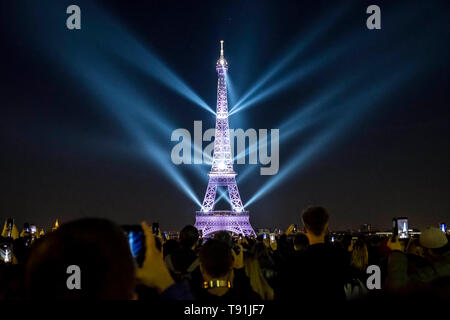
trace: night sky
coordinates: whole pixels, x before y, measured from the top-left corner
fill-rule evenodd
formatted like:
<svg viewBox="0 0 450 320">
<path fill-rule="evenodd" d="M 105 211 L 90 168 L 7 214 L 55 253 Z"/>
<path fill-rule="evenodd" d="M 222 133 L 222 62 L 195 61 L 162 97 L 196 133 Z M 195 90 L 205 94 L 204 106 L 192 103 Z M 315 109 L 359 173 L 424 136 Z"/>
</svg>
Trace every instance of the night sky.
<svg viewBox="0 0 450 320">
<path fill-rule="evenodd" d="M 126 1 L 17 1 L 2 1 L 0 7 L 1 61 L 0 106 L 1 138 L 0 193 L 0 218 L 15 217 L 18 225 L 28 222 L 47 228 L 58 218 L 62 222 L 85 216 L 107 217 L 119 223 L 137 223 L 142 220 L 159 221 L 164 230 L 176 230 L 195 221 L 195 211 L 200 209 L 191 196 L 202 202 L 207 184 L 208 165 L 175 165 L 170 162 L 170 153 L 175 143 L 170 140 L 172 129 L 185 128 L 193 132 L 193 120 L 202 120 L 204 129 L 214 127 L 214 116 L 194 102 L 199 98 L 215 110 L 217 83 L 215 67 L 219 54 L 219 40 L 225 40 L 225 53 L 237 101 L 268 73 L 273 74 L 252 97 L 262 97 L 229 118 L 231 128 L 280 128 L 280 132 L 305 127 L 280 142 L 280 171 L 276 176 L 259 176 L 259 166 L 237 184 L 244 204 L 268 184 L 265 192 L 247 207 L 253 227 L 286 227 L 292 223 L 300 223 L 300 211 L 310 204 L 324 205 L 331 212 L 331 229 L 347 230 L 368 222 L 378 229 L 389 229 L 392 216 L 409 216 L 410 226 L 418 228 L 450 221 L 450 153 L 450 83 L 450 5 L 448 1 Z M 80 5 L 82 30 L 67 30 L 65 9 L 72 4 Z M 373 3 L 381 7 L 381 30 L 368 30 L 366 8 Z M 317 101 L 323 101 L 304 116 L 294 117 Z M 250 165 L 234 165 L 238 175 Z M 275 69 L 287 57 L 291 57 L 281 68 Z M 287 129 L 282 125 L 293 119 Z"/>
</svg>

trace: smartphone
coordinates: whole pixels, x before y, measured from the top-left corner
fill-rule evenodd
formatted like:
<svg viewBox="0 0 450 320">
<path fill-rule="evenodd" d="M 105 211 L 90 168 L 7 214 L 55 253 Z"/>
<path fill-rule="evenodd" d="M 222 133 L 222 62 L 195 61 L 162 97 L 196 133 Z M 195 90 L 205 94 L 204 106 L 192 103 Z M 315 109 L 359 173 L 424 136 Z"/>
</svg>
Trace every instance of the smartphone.
<svg viewBox="0 0 450 320">
<path fill-rule="evenodd" d="M 158 234 L 159 230 L 159 223 L 155 222 L 152 224 L 152 230 L 153 234 Z"/>
<path fill-rule="evenodd" d="M 145 238 L 144 233 L 140 225 L 126 225 L 121 227 L 123 229 L 128 241 L 131 253 L 135 260 L 137 265 L 141 267 L 145 258 Z"/>
<path fill-rule="evenodd" d="M 440 230 L 441 228 L 442 232 L 446 233 L 447 227 L 445 223 L 441 223 L 440 226 Z"/>
<path fill-rule="evenodd" d="M 9 245 L 5 243 L 4 243 L 0 245 L 0 255 L 1 261 L 2 259 L 4 263 L 10 263 L 12 259 L 11 253 L 11 249 Z"/>
<path fill-rule="evenodd" d="M 263 235 L 263 239 L 266 239 L 267 238 L 267 234 L 265 232 Z"/>
<path fill-rule="evenodd" d="M 396 218 L 397 222 L 397 230 L 398 238 L 401 239 L 406 239 L 409 237 L 408 226 L 408 218 L 406 217 L 399 217 L 401 218 Z"/>
<path fill-rule="evenodd" d="M 399 231 L 398 229 L 400 239 L 405 239 L 409 237 L 408 226 L 408 219 L 406 218 L 398 218 L 398 223 Z"/>
<path fill-rule="evenodd" d="M 35 235 L 34 234 L 36 233 L 37 229 L 35 225 L 31 225 L 30 228 L 31 234 Z"/>
<path fill-rule="evenodd" d="M 270 240 L 271 242 L 275 242 L 275 235 L 273 234 L 270 235 Z"/>
<path fill-rule="evenodd" d="M 30 227 L 29 223 L 24 223 L 24 232 L 26 233 L 30 233 Z"/>
<path fill-rule="evenodd" d="M 296 233 L 297 231 L 297 224 L 294 224 L 294 227 L 293 232 Z"/>
<path fill-rule="evenodd" d="M 331 242 L 334 242 L 335 241 L 335 237 L 333 235 L 331 238 Z"/>
<path fill-rule="evenodd" d="M 136 262 L 137 266 L 141 267 L 145 259 L 145 253 L 146 249 L 145 242 L 145 235 L 143 230 L 140 225 L 123 225 L 122 228 L 128 241 L 131 253 L 134 258 Z M 155 236 L 155 241 L 157 249 L 161 252 L 162 244 L 159 238 Z"/>
</svg>

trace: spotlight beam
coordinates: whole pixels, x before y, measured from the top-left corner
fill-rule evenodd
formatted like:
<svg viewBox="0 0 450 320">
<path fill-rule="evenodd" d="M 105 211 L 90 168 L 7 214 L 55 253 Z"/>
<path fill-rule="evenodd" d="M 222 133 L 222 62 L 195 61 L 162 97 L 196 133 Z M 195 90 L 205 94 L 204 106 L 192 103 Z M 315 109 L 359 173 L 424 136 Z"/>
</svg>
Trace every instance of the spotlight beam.
<svg viewBox="0 0 450 320">
<path fill-rule="evenodd" d="M 280 183 L 290 174 L 295 170 L 297 172 L 305 167 L 305 163 L 322 150 L 325 145 L 327 144 L 340 133 L 344 132 L 346 127 L 347 127 L 359 116 L 364 112 L 360 110 L 357 112 L 351 112 L 347 109 L 347 113 L 334 125 L 317 139 L 316 139 L 304 149 L 300 149 L 288 163 L 281 169 L 277 175 L 269 179 L 269 181 L 251 197 L 245 206 L 247 207 L 257 200 L 266 193 Z M 375 102 L 381 98 L 383 93 L 387 93 L 387 88 L 393 88 L 393 86 L 400 78 L 400 73 L 397 73 L 382 84 L 374 88 L 370 89 L 370 94 L 366 91 L 360 94 L 342 107 L 343 110 L 353 105 L 361 105 L 367 100 L 371 101 L 367 105 L 364 111 L 366 111 L 375 105 Z M 407 78 L 412 72 L 409 70 L 401 75 L 403 78 Z M 370 99 L 366 96 L 369 95 Z"/>
<path fill-rule="evenodd" d="M 332 110 L 334 109 L 328 110 L 327 114 L 316 115 L 313 119 L 314 112 L 322 109 L 326 106 L 330 106 L 330 101 L 347 90 L 360 81 L 371 74 L 379 66 L 375 64 L 363 73 L 352 77 L 349 81 L 336 83 L 335 86 L 325 92 L 325 93 L 291 116 L 284 122 L 278 126 L 280 130 L 279 142 L 281 143 L 293 135 L 301 132 L 308 127 L 316 123 L 326 117 L 333 115 Z M 234 161 L 248 155 L 258 144 L 253 144 L 234 157 Z M 250 166 L 238 177 L 239 182 L 257 166 Z M 391 52 L 388 57 L 392 54 Z"/>
<path fill-rule="evenodd" d="M 167 157 L 167 152 L 163 150 L 139 124 L 133 117 L 139 115 L 150 110 L 145 110 L 141 105 L 149 105 L 136 92 L 131 90 L 130 87 L 125 85 L 123 81 L 112 81 L 118 79 L 111 75 L 112 70 L 109 66 L 108 71 L 108 77 L 98 72 L 93 72 L 87 68 L 81 68 L 79 69 L 88 87 L 96 93 L 96 96 L 102 103 L 115 117 L 128 134 L 136 140 L 144 151 L 148 159 L 157 164 L 162 171 L 171 180 L 193 201 L 201 208 L 201 204 L 192 188 L 189 184 Z M 170 130 L 169 126 L 161 125 L 167 122 L 155 113 L 152 113 L 151 120 L 154 124 L 163 126 L 159 128 L 166 134 Z M 200 170 L 202 167 L 196 167 Z"/>
<path fill-rule="evenodd" d="M 225 199 L 230 205 L 232 204 L 228 196 L 227 192 L 223 191 L 223 190 L 220 191 L 220 195 L 215 201 L 215 206 L 221 199 L 225 198 Z"/>
<path fill-rule="evenodd" d="M 337 22 L 338 18 L 341 17 L 347 8 L 342 6 L 339 10 L 335 10 L 322 19 L 317 19 L 321 22 L 315 25 L 312 29 L 313 31 L 305 37 L 302 38 L 301 41 L 296 41 L 293 49 L 289 50 L 287 55 L 283 58 L 277 60 L 278 62 L 270 68 L 268 72 L 261 77 L 243 96 L 230 110 L 230 114 L 260 89 L 278 73 L 282 70 L 300 54 L 306 50 L 312 43 L 330 28 L 333 24 Z M 326 20 L 326 24 L 322 22 Z"/>
<path fill-rule="evenodd" d="M 163 155 L 167 155 L 167 152 L 161 153 L 162 148 L 151 141 L 152 136 L 148 135 L 134 118 L 144 119 L 151 121 L 151 127 L 145 125 L 145 130 L 154 129 L 160 134 L 165 134 L 170 129 L 166 121 L 160 121 L 161 117 L 155 112 L 146 109 L 151 105 L 146 99 L 139 96 L 136 92 L 123 84 L 123 79 L 110 64 L 104 62 L 112 57 L 110 48 L 117 48 L 117 43 L 121 43 L 122 48 L 126 48 L 127 41 L 134 42 L 133 36 L 119 27 L 119 23 L 110 17 L 104 10 L 100 10 L 92 1 L 85 4 L 96 17 L 90 24 L 89 32 L 83 39 L 82 43 L 76 41 L 72 42 L 73 37 L 67 37 L 63 28 L 49 28 L 50 24 L 56 25 L 60 24 L 58 18 L 59 6 L 34 6 L 32 10 L 26 11 L 31 21 L 41 22 L 48 31 L 44 39 L 41 33 L 32 32 L 32 39 L 37 48 L 42 48 L 47 56 L 51 57 L 51 62 L 58 64 L 70 71 L 71 76 L 82 80 L 76 82 L 84 85 L 100 103 L 98 105 L 105 107 L 111 113 L 128 135 L 136 139 L 140 146 L 140 150 L 148 151 L 147 147 L 153 148 L 160 154 L 154 155 L 147 152 L 147 159 L 154 161 L 170 179 L 176 184 L 199 206 L 201 205 L 188 183 Z M 44 21 L 34 20 L 43 13 L 49 18 Z M 89 50 L 89 46 L 97 48 L 94 52 Z M 102 47 L 97 46 L 100 38 L 102 42 Z M 138 47 L 137 50 L 144 51 Z M 105 35 L 104 30 L 108 31 Z"/>
<path fill-rule="evenodd" d="M 331 50 L 332 54 L 327 53 L 322 54 L 320 58 L 315 58 L 307 63 L 305 67 L 300 68 L 297 70 L 291 73 L 280 81 L 273 85 L 265 89 L 263 92 L 242 104 L 238 107 L 233 108 L 231 112 L 230 111 L 230 116 L 244 109 L 251 107 L 264 100 L 276 93 L 280 91 L 289 88 L 293 84 L 298 84 L 298 82 L 304 79 L 308 75 L 320 68 L 322 68 L 331 63 L 340 55 L 347 50 L 347 45 L 342 45 L 338 48 Z"/>
<path fill-rule="evenodd" d="M 237 96 L 234 84 L 229 74 L 228 73 L 226 74 L 227 88 L 228 94 L 231 106 L 235 104 L 237 100 Z"/>
<path fill-rule="evenodd" d="M 295 134 L 297 134 L 303 131 L 307 128 L 323 120 L 323 118 L 332 116 L 334 113 L 320 114 L 313 117 L 313 113 L 319 108 L 323 108 L 328 105 L 330 101 L 344 91 L 344 89 L 342 85 L 336 87 L 330 92 L 308 104 L 305 108 L 303 108 L 293 116 L 286 122 L 279 126 L 280 130 L 279 139 L 279 143 L 282 143 Z M 237 175 L 238 182 L 242 182 L 252 172 L 258 168 L 255 164 L 247 167 L 238 177 Z M 245 150 L 245 152 L 241 152 L 235 159 L 246 156 L 258 145 L 254 143 Z M 266 141 L 262 141 L 259 143 L 266 143 Z M 308 119 L 304 118 L 308 117 Z M 265 139 L 267 139 L 266 135 Z"/>
<path fill-rule="evenodd" d="M 292 136 L 301 132 L 310 126 L 313 125 L 321 120 L 326 116 L 325 114 L 315 115 L 314 113 L 328 105 L 331 100 L 344 91 L 344 84 L 339 84 L 322 95 L 309 103 L 303 108 L 302 108 L 287 120 L 278 126 L 280 131 L 279 140 L 280 144 Z M 257 141 L 234 157 L 234 161 L 246 156 L 257 148 Z M 260 143 L 266 143 L 266 141 L 260 141 Z"/>
<path fill-rule="evenodd" d="M 215 115 L 214 110 L 202 99 L 174 72 L 156 55 L 143 45 L 144 41 L 140 41 L 115 18 L 103 11 L 98 13 L 102 21 L 93 22 L 100 24 L 95 26 L 100 30 L 104 29 L 104 25 L 108 25 L 112 28 L 111 33 L 115 37 L 101 37 L 103 43 L 109 45 L 109 52 L 114 52 L 120 57 L 138 69 L 143 71 L 148 75 L 163 84 L 176 93 L 184 97 L 209 112 Z M 121 39 L 121 45 L 117 46 L 117 38 Z"/>
<path fill-rule="evenodd" d="M 125 51 L 117 51 L 121 58 L 126 59 L 130 63 L 147 75 L 163 84 L 176 93 L 180 95 L 214 115 L 216 114 L 211 107 L 202 99 L 178 76 L 171 70 L 154 54 L 140 45 L 140 43 L 133 39 L 129 39 L 134 50 L 132 55 L 128 49 Z M 139 56 L 139 60 L 135 58 Z M 119 48 L 113 48 L 117 50 Z"/>
<path fill-rule="evenodd" d="M 266 89 L 262 85 L 258 86 L 258 89 L 264 89 L 264 91 L 256 96 L 253 95 L 258 92 L 253 91 L 251 95 L 246 96 L 247 94 L 242 97 L 238 102 L 230 111 L 230 115 L 232 115 L 259 102 L 264 99 L 266 99 L 272 95 L 283 89 L 285 89 L 295 81 L 298 79 L 301 80 L 301 76 L 302 70 L 300 69 L 281 79 L 281 82 L 277 83 Z M 349 51 L 346 49 L 352 48 L 354 41 L 367 41 L 367 38 L 361 38 L 361 34 L 358 32 L 353 32 L 352 34 L 347 36 L 340 41 L 335 41 L 341 44 L 327 50 L 327 51 L 331 53 L 331 58 L 334 59 Z M 314 59 L 305 65 L 307 69 L 311 68 L 310 64 L 316 64 L 317 69 L 323 66 L 323 64 L 328 64 L 326 53 L 322 55 L 320 59 L 323 62 L 318 64 L 318 60 Z M 396 29 L 395 32 L 400 34 L 406 30 L 408 24 L 404 24 L 401 29 Z M 408 21 L 414 17 L 410 15 L 407 15 Z M 255 96 L 248 100 L 252 95 Z M 264 81 L 265 84 L 268 81 Z M 352 39 L 352 41 L 347 39 Z"/>
</svg>

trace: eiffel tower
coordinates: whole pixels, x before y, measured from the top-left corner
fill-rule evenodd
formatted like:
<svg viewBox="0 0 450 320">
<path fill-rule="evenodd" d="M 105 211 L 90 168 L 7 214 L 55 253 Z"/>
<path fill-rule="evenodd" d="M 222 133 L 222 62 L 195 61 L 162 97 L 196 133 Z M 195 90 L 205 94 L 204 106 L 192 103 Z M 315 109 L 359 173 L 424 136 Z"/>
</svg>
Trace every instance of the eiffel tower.
<svg viewBox="0 0 450 320">
<path fill-rule="evenodd" d="M 250 235 L 255 233 L 250 224 L 248 211 L 245 211 L 239 193 L 235 178 L 237 174 L 233 169 L 233 159 L 231 149 L 228 116 L 227 89 L 226 79 L 228 67 L 228 64 L 224 57 L 223 44 L 223 39 L 221 43 L 220 57 L 216 64 L 216 70 L 218 74 L 218 82 L 215 135 L 214 147 L 211 171 L 209 174 L 209 181 L 201 210 L 196 212 L 196 221 L 195 225 L 197 229 L 202 231 L 204 237 L 208 237 L 213 233 L 220 230 L 225 230 L 233 232 L 237 234 Z M 225 187 L 227 188 L 231 210 L 214 210 L 218 187 Z"/>
</svg>

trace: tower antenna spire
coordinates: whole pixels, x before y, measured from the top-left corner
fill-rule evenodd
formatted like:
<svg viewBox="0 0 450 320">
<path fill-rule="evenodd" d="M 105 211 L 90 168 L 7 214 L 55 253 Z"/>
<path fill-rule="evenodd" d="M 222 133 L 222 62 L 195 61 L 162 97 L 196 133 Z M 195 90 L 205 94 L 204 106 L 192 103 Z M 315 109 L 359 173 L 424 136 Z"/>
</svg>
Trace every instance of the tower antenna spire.
<svg viewBox="0 0 450 320">
<path fill-rule="evenodd" d="M 224 55 L 223 46 L 224 40 L 220 40 L 221 48 L 220 52 L 220 56 L 223 57 Z"/>
</svg>

